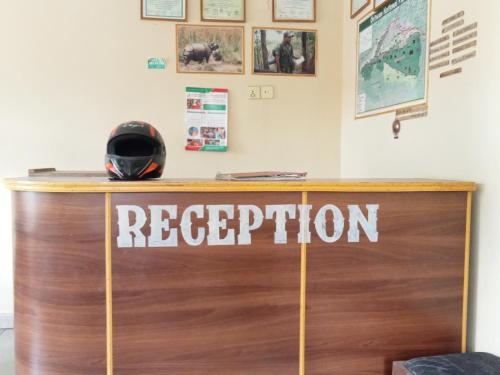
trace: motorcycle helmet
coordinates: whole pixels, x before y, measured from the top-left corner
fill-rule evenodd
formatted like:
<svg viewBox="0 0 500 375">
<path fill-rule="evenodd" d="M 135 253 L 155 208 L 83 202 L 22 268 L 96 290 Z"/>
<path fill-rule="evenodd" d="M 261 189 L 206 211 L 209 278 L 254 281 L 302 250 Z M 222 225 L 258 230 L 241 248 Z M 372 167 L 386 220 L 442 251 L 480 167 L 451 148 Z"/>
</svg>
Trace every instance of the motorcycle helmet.
<svg viewBox="0 0 500 375">
<path fill-rule="evenodd" d="M 158 131 L 151 125 L 147 123 L 138 121 L 132 121 L 117 126 L 110 134 L 107 144 L 107 152 L 105 158 L 106 171 L 111 179 L 126 180 L 137 180 L 155 178 L 161 177 L 165 163 L 166 153 L 165 145 L 162 137 Z"/>
</svg>

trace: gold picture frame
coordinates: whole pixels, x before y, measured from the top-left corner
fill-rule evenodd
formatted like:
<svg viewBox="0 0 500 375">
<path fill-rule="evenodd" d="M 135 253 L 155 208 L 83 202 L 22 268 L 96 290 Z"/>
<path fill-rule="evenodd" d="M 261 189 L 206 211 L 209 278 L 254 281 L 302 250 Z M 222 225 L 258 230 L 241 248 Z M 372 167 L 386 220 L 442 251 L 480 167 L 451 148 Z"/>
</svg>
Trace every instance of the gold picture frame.
<svg viewBox="0 0 500 375">
<path fill-rule="evenodd" d="M 351 19 L 355 18 L 369 6 L 371 0 L 365 0 L 365 2 L 363 5 L 356 9 L 354 9 L 354 5 L 353 4 L 354 0 L 350 0 L 350 17 Z"/>
<path fill-rule="evenodd" d="M 212 74 L 245 75 L 245 30 L 243 26 L 233 25 L 222 25 L 188 24 L 183 23 L 181 24 L 176 24 L 176 72 L 186 74 Z M 231 46 L 226 44 L 234 41 L 240 39 L 237 44 Z M 232 35 L 224 35 L 232 32 Z M 235 34 L 240 38 L 235 38 Z"/>
<path fill-rule="evenodd" d="M 386 3 L 390 0 L 373 0 L 373 10 L 376 11 L 377 11 L 386 5 Z"/>
<path fill-rule="evenodd" d="M 314 29 L 296 28 L 288 28 L 266 27 L 252 27 L 252 36 L 251 40 L 252 46 L 252 74 L 255 75 L 277 76 L 294 77 L 317 77 L 318 63 L 318 30 Z M 284 33 L 286 32 L 314 34 L 314 54 L 309 60 L 314 62 L 314 68 L 312 72 L 304 73 L 283 73 L 271 70 L 267 71 L 256 70 L 256 32 L 263 30 L 268 31 L 275 31 Z M 262 39 L 259 40 L 262 44 Z M 307 62 L 307 59 L 303 60 Z"/>
<path fill-rule="evenodd" d="M 149 0 L 141 0 L 140 4 L 141 10 L 140 8 L 141 19 L 144 20 L 165 21 L 186 22 L 188 10 L 187 5 L 187 0 L 178 0 L 182 5 L 182 16 L 178 17 L 162 16 L 158 14 L 149 14 L 151 15 L 146 14 L 147 8 L 147 4 Z"/>
<path fill-rule="evenodd" d="M 312 9 L 312 18 L 280 18 L 277 16 L 281 13 L 277 10 L 278 2 L 281 0 L 273 0 L 272 5 L 272 18 L 273 22 L 305 22 L 314 23 L 316 22 L 317 8 L 316 0 L 301 0 L 303 1 L 307 1 L 311 3 Z M 302 1 L 300 0 L 288 0 L 291 1 Z"/>
<path fill-rule="evenodd" d="M 239 0 L 241 1 L 242 13 L 242 18 L 239 19 L 235 18 L 211 18 L 206 16 L 205 13 L 205 2 L 211 1 L 209 0 L 200 0 L 200 9 L 201 21 L 204 22 L 230 22 L 245 23 L 246 21 L 246 0 Z"/>
</svg>

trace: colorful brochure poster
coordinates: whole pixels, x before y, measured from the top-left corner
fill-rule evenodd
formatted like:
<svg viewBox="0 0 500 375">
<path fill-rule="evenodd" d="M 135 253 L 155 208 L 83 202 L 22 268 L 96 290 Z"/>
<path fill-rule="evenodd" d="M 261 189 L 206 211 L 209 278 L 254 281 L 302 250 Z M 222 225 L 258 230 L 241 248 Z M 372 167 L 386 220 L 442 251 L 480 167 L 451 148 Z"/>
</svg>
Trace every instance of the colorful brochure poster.
<svg viewBox="0 0 500 375">
<path fill-rule="evenodd" d="M 198 88 L 188 87 L 186 90 L 186 115 L 187 141 L 186 150 L 191 151 L 206 151 L 225 152 L 228 148 L 228 143 L 227 139 L 228 133 L 228 89 Z"/>
</svg>

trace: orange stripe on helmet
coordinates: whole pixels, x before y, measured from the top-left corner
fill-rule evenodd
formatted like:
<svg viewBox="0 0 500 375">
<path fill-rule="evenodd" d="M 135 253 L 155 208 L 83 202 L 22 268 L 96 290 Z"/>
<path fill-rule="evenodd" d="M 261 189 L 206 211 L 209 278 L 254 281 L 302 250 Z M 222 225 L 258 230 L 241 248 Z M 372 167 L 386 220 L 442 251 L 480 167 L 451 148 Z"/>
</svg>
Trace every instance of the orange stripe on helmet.
<svg viewBox="0 0 500 375">
<path fill-rule="evenodd" d="M 154 162 L 152 162 L 150 166 L 143 172 L 141 173 L 139 177 L 142 177 L 148 173 L 149 173 L 155 170 L 158 166 L 158 164 Z"/>
</svg>

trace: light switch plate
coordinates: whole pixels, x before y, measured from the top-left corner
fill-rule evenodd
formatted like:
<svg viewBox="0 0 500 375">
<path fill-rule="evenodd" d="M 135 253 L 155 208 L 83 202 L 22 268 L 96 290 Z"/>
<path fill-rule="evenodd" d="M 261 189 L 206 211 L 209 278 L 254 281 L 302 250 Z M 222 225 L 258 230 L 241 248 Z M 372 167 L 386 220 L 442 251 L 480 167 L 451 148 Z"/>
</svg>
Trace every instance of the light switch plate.
<svg viewBox="0 0 500 375">
<path fill-rule="evenodd" d="M 274 87 L 272 86 L 262 86 L 261 89 L 261 98 L 264 99 L 274 99 Z"/>
<path fill-rule="evenodd" d="M 261 97 L 261 91 L 259 86 L 249 86 L 248 89 L 248 99 L 251 100 L 260 99 Z"/>
</svg>

